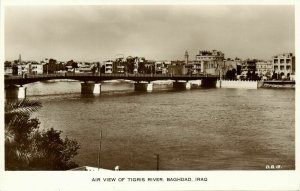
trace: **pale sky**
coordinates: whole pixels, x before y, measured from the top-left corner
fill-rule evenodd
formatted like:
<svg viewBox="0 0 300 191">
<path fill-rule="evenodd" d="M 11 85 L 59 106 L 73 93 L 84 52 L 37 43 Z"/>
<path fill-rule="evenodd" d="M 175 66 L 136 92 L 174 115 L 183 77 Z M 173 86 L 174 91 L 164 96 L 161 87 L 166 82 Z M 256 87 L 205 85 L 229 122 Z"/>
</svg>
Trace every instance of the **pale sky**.
<svg viewBox="0 0 300 191">
<path fill-rule="evenodd" d="M 251 6 L 239 5 L 224 6 L 218 5 L 196 5 L 192 6 L 174 5 L 130 5 L 98 6 L 9 6 L 5 8 L 5 60 L 16 60 L 21 53 L 23 60 L 41 60 L 45 58 L 52 58 L 63 61 L 71 60 L 84 61 L 102 61 L 110 59 L 115 59 L 117 54 L 123 54 L 125 58 L 129 55 L 143 57 L 154 60 L 183 60 L 185 51 L 187 49 L 192 60 L 200 50 L 210 50 L 214 49 L 222 51 L 227 59 L 238 57 L 244 59 L 248 58 L 269 59 L 274 55 L 288 52 L 295 53 L 295 17 L 294 6 L 280 5 Z"/>
</svg>

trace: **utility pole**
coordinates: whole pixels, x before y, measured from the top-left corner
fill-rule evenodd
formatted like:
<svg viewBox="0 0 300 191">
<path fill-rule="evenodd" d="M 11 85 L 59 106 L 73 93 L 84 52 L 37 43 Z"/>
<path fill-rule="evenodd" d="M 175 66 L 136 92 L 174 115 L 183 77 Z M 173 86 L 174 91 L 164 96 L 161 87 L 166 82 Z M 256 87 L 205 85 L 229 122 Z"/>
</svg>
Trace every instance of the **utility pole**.
<svg viewBox="0 0 300 191">
<path fill-rule="evenodd" d="M 102 129 L 100 132 L 99 146 L 98 153 L 98 168 L 100 168 L 101 160 L 101 153 L 100 155 L 101 151 L 101 147 L 102 135 Z"/>
</svg>

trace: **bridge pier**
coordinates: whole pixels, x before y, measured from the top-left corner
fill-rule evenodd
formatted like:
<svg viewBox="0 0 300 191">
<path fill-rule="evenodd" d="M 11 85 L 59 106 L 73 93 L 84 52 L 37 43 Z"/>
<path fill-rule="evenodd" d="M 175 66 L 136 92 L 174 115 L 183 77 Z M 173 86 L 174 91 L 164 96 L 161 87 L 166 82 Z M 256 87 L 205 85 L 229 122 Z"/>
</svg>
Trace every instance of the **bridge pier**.
<svg viewBox="0 0 300 191">
<path fill-rule="evenodd" d="M 208 88 L 216 88 L 217 84 L 217 79 L 202 79 L 201 82 L 201 87 Z"/>
<path fill-rule="evenodd" d="M 101 92 L 101 83 L 87 82 L 82 82 L 81 85 L 81 94 L 100 94 Z"/>
<path fill-rule="evenodd" d="M 190 90 L 191 88 L 191 83 L 189 82 L 182 82 L 177 81 L 173 82 L 173 87 L 174 89 L 185 90 Z"/>
<path fill-rule="evenodd" d="M 135 83 L 134 84 L 134 90 L 137 91 L 141 91 L 152 92 L 153 90 L 153 83 L 143 83 L 137 82 Z"/>
<path fill-rule="evenodd" d="M 10 85 L 5 88 L 5 97 L 7 98 L 22 99 L 26 98 L 26 89 L 28 88 L 21 86 L 23 85 L 19 86 L 15 85 Z"/>
</svg>

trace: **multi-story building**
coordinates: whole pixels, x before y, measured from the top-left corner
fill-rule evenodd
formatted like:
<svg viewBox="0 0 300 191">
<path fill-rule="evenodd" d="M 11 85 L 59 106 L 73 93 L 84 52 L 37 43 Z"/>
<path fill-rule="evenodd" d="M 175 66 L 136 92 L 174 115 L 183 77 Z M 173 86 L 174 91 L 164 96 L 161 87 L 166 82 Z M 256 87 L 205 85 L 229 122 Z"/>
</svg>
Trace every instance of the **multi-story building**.
<svg viewBox="0 0 300 191">
<path fill-rule="evenodd" d="M 97 69 L 97 67 L 96 63 L 82 62 L 78 62 L 78 68 L 73 68 L 75 69 L 74 72 L 77 73 L 88 73 L 92 72 L 95 73 Z"/>
<path fill-rule="evenodd" d="M 193 73 L 194 73 L 213 74 L 215 75 L 220 73 L 220 66 L 224 64 L 224 53 L 220 52 L 222 51 L 213 50 L 211 51 L 199 51 L 199 53 L 196 57 L 195 61 L 193 63 Z"/>
<path fill-rule="evenodd" d="M 114 73 L 122 74 L 125 73 L 125 63 L 123 62 L 114 62 Z"/>
<path fill-rule="evenodd" d="M 258 80 L 262 79 L 263 76 L 261 75 L 259 75 L 257 67 L 258 60 L 256 59 L 249 59 L 245 60 L 242 64 L 242 76 L 244 79 L 253 80 Z"/>
<path fill-rule="evenodd" d="M 167 74 L 167 69 L 170 64 L 172 63 L 168 61 L 156 61 L 155 64 L 155 73 L 158 74 Z"/>
<path fill-rule="evenodd" d="M 107 74 L 112 74 L 113 72 L 113 61 L 109 60 L 110 61 L 106 61 L 104 62 L 105 72 Z"/>
<path fill-rule="evenodd" d="M 203 65 L 201 61 L 198 61 L 196 60 L 192 63 L 190 64 L 193 65 L 189 68 L 191 68 L 191 73 L 194 74 L 198 74 L 203 73 Z"/>
<path fill-rule="evenodd" d="M 136 57 L 134 61 L 133 69 L 133 73 L 136 74 L 138 73 L 139 67 L 139 63 L 140 61 L 138 57 Z"/>
<path fill-rule="evenodd" d="M 145 63 L 146 72 L 144 73 L 148 74 L 152 74 L 155 73 L 155 61 L 151 60 L 147 60 Z"/>
<path fill-rule="evenodd" d="M 255 59 L 249 59 L 245 60 L 242 64 L 242 73 L 245 74 L 249 73 L 251 74 L 255 74 L 256 70 L 256 66 L 257 60 Z"/>
<path fill-rule="evenodd" d="M 43 74 L 43 65 L 35 62 L 31 63 L 29 63 L 29 73 L 32 74 Z"/>
<path fill-rule="evenodd" d="M 23 64 L 21 65 L 15 65 L 12 67 L 12 71 L 13 75 L 21 75 L 29 73 L 29 65 L 27 64 Z"/>
<path fill-rule="evenodd" d="M 168 68 L 167 67 L 167 72 L 168 74 L 179 75 L 187 74 L 188 68 L 186 66 L 186 61 L 183 61 L 178 60 L 174 61 L 171 61 L 171 64 L 167 66 Z"/>
<path fill-rule="evenodd" d="M 273 65 L 271 60 L 266 61 L 262 60 L 260 60 L 256 62 L 256 71 L 259 76 L 264 76 L 268 78 L 271 78 L 273 71 Z"/>
<path fill-rule="evenodd" d="M 273 68 L 275 73 L 283 78 L 290 78 L 291 75 L 295 75 L 295 56 L 291 53 L 285 53 L 283 54 L 279 54 L 272 57 Z"/>
</svg>

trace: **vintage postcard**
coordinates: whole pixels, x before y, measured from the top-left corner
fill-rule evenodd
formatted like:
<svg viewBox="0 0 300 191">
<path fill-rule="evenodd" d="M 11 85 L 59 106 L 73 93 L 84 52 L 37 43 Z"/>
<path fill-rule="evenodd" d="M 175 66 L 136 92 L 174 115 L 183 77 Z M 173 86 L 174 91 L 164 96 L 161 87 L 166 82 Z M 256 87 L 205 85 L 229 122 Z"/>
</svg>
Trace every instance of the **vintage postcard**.
<svg viewBox="0 0 300 191">
<path fill-rule="evenodd" d="M 299 190 L 299 170 L 297 166 L 298 133 L 296 105 L 297 85 L 296 59 L 298 52 L 296 33 L 299 19 L 299 7 L 294 1 L 254 3 L 243 1 L 204 2 L 200 1 L 182 2 L 120 1 L 1 1 L 1 55 L 2 105 L 1 110 L 3 122 L 1 157 L 0 190 L 105 190 Z"/>
</svg>

